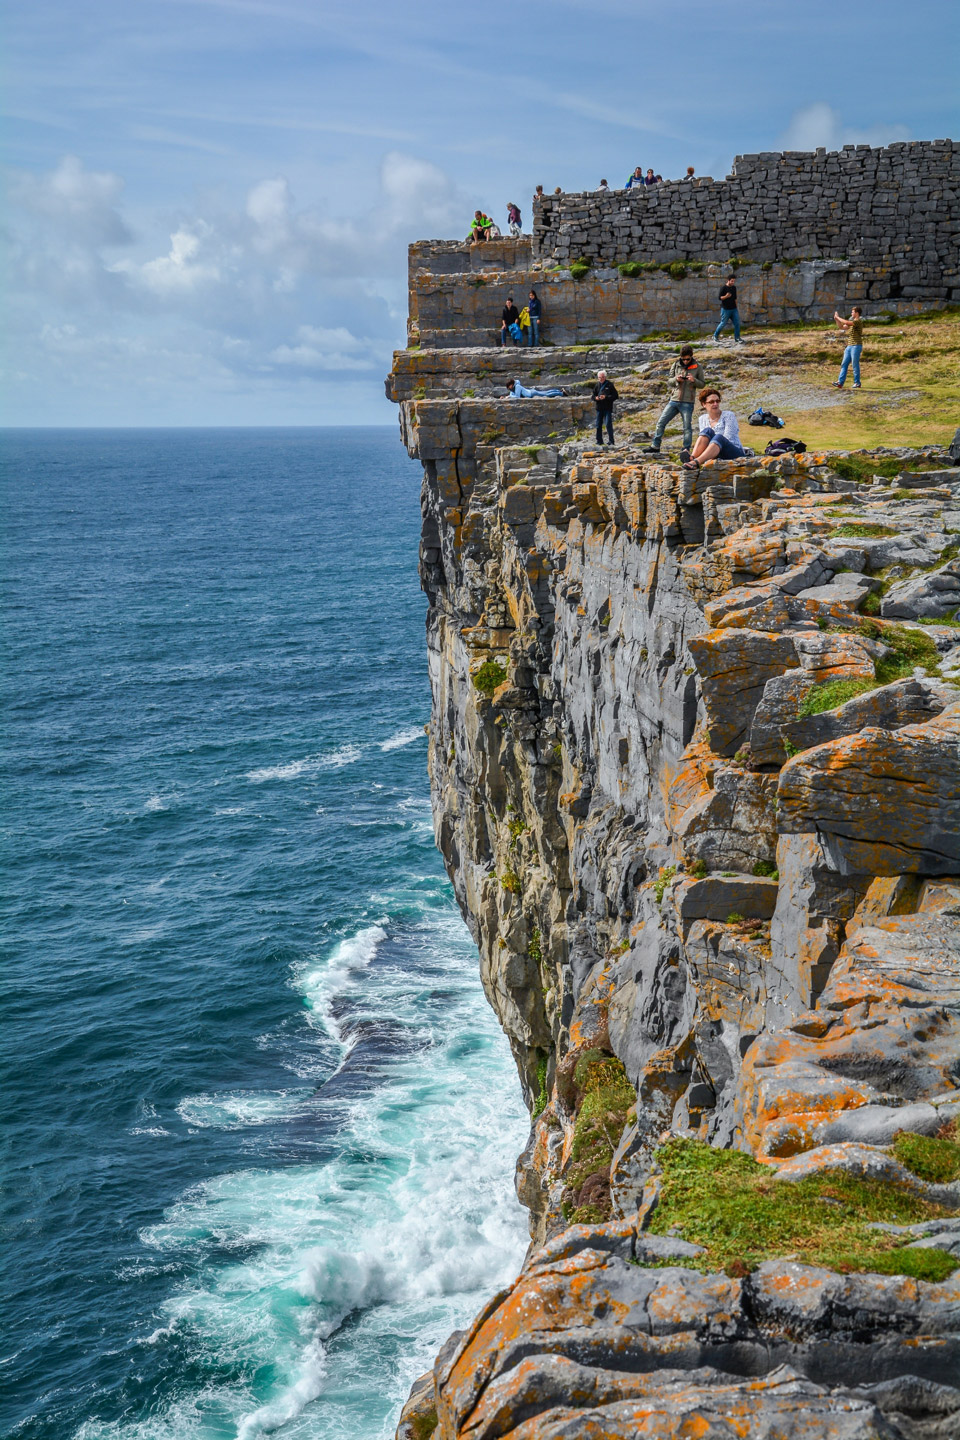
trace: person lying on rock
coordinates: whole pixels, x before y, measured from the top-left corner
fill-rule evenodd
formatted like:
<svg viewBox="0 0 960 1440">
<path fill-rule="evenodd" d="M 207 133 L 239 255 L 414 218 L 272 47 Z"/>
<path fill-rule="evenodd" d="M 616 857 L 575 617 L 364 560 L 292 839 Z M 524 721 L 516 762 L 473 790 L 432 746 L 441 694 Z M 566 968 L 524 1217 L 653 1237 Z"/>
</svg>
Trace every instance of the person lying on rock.
<svg viewBox="0 0 960 1440">
<path fill-rule="evenodd" d="M 693 449 L 691 458 L 686 462 L 686 468 L 696 469 L 708 461 L 716 459 L 730 460 L 744 457 L 745 451 L 740 442 L 738 421 L 733 411 L 721 409 L 721 392 L 711 386 L 701 390 L 698 398 L 702 408 L 698 423 L 700 433 Z"/>
<path fill-rule="evenodd" d="M 514 379 L 509 382 L 507 398 L 552 398 L 561 397 L 566 393 L 561 387 L 524 387 L 518 379 Z"/>
<path fill-rule="evenodd" d="M 694 357 L 692 347 L 688 343 L 682 347 L 671 373 L 673 391 L 658 420 L 654 435 L 646 453 L 658 456 L 665 428 L 679 414 L 683 425 L 683 446 L 680 457 L 684 462 L 690 459 L 693 413 L 698 385 L 703 385 L 705 378 L 701 367 Z"/>
</svg>

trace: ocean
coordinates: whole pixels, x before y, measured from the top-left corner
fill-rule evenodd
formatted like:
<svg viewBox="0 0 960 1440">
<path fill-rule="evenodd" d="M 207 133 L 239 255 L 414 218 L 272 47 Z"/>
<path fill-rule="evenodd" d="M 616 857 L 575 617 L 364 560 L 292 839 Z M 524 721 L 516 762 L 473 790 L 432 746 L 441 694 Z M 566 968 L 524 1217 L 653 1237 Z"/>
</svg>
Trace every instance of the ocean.
<svg viewBox="0 0 960 1440">
<path fill-rule="evenodd" d="M 2 437 L 4 485 L 4 1230 L 6 1313 L 1 1434 L 21 1440 L 370 1440 L 391 1436 L 411 1380 L 430 1365 L 439 1344 L 519 1269 L 527 1237 L 512 1175 L 528 1127 L 509 1050 L 480 989 L 477 958 L 433 844 L 425 763 L 429 698 L 417 558 L 419 471 L 390 429 L 8 432 Z"/>
</svg>

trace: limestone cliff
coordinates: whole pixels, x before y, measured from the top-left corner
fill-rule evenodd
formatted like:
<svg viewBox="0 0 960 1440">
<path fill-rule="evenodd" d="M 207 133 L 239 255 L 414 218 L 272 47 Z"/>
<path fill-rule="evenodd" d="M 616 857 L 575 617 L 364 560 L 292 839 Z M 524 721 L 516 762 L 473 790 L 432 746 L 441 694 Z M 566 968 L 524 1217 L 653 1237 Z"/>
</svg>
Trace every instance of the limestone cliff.
<svg viewBox="0 0 960 1440">
<path fill-rule="evenodd" d="M 390 380 L 408 450 L 423 462 L 421 565 L 433 701 L 429 758 L 437 841 L 480 952 L 483 986 L 512 1045 L 533 1124 L 518 1170 L 518 1193 L 531 1212 L 531 1248 L 522 1277 L 448 1344 L 411 1399 L 399 1434 L 483 1437 L 685 1435 L 950 1437 L 960 1433 L 960 1282 L 951 1258 L 960 1249 L 960 829 L 959 476 L 934 449 L 873 460 L 894 482 L 873 479 L 870 457 L 749 458 L 692 471 L 630 445 L 598 451 L 583 436 L 590 408 L 581 382 L 600 357 L 619 383 L 657 362 L 658 347 L 620 344 L 507 357 L 481 349 L 405 351 Z M 514 401 L 494 395 L 497 371 L 533 367 L 565 387 L 567 397 Z M 795 1228 L 778 1248 L 773 1218 L 793 1206 Z M 728 1232 L 737 1194 L 748 1197 L 739 1232 Z"/>
</svg>

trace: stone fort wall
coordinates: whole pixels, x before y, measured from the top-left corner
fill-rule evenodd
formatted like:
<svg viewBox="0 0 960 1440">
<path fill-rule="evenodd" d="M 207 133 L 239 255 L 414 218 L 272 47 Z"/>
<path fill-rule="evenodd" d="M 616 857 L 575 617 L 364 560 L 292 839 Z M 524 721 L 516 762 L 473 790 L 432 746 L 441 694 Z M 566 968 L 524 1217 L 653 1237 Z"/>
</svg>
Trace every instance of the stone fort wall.
<svg viewBox="0 0 960 1440">
<path fill-rule="evenodd" d="M 868 276 L 866 300 L 912 300 L 936 304 L 960 300 L 960 144 L 950 140 L 896 143 L 886 147 L 848 146 L 841 151 L 765 153 L 736 157 L 730 176 L 720 182 L 709 178 L 663 183 L 657 187 L 605 193 L 567 193 L 545 197 L 534 204 L 533 259 L 566 265 L 583 258 L 597 265 L 675 260 L 725 261 L 731 257 L 758 263 L 806 259 L 847 259 Z"/>
</svg>

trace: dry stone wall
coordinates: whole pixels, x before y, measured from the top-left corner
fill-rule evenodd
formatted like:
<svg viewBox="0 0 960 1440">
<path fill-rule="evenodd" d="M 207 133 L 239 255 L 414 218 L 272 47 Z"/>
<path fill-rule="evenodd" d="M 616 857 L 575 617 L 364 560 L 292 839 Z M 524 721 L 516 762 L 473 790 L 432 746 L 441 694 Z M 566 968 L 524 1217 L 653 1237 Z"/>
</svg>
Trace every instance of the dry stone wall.
<svg viewBox="0 0 960 1440">
<path fill-rule="evenodd" d="M 949 139 L 896 144 L 887 147 L 847 146 L 841 151 L 766 153 L 738 157 L 726 180 L 698 179 L 627 191 L 552 195 L 534 203 L 533 251 L 535 258 L 567 264 L 578 257 L 605 264 L 635 261 L 750 259 L 759 262 L 802 258 L 849 259 L 869 274 L 869 300 L 916 299 L 932 305 L 960 299 L 960 144 Z"/>
</svg>

